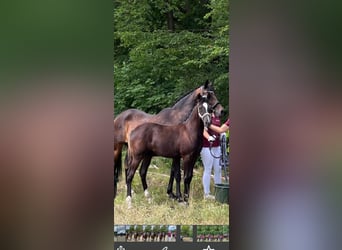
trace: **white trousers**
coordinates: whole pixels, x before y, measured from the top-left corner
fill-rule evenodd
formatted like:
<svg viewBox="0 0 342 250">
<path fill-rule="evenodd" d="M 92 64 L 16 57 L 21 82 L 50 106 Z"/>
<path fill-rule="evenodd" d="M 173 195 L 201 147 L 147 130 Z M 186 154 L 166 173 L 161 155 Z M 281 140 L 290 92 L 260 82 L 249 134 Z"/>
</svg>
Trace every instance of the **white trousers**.
<svg viewBox="0 0 342 250">
<path fill-rule="evenodd" d="M 220 159 L 218 158 L 213 158 L 212 154 L 217 157 L 221 155 L 221 153 L 220 146 L 216 147 L 212 147 L 211 150 L 211 154 L 210 152 L 210 148 L 206 147 L 203 147 L 201 151 L 201 156 L 202 162 L 204 166 L 204 171 L 202 180 L 203 182 L 204 193 L 205 195 L 210 194 L 210 179 L 213 166 L 214 168 L 214 180 L 215 184 L 221 184 L 222 180 L 221 177 L 222 179 L 221 167 L 219 163 Z"/>
</svg>

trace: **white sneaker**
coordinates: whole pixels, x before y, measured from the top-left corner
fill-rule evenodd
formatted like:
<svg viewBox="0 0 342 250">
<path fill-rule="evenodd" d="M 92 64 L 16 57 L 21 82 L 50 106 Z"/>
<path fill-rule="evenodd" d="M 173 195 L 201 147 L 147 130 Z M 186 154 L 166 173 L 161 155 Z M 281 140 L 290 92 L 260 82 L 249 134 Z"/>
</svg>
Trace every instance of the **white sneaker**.
<svg viewBox="0 0 342 250">
<path fill-rule="evenodd" d="M 204 199 L 210 200 L 214 200 L 215 198 L 215 196 L 209 194 L 205 194 L 204 197 Z"/>
</svg>

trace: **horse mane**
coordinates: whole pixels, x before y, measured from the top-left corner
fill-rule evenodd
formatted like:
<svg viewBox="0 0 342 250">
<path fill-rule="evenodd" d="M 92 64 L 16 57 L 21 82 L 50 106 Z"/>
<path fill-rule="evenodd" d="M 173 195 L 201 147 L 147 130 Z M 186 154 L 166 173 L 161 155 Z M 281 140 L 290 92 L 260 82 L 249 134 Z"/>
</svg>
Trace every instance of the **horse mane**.
<svg viewBox="0 0 342 250">
<path fill-rule="evenodd" d="M 196 100 L 193 98 L 197 98 L 194 94 L 201 86 L 196 88 L 189 91 L 179 98 L 178 98 L 176 102 L 173 106 L 166 108 L 163 109 L 157 114 L 161 116 L 167 114 L 169 113 L 167 112 L 171 112 L 179 110 L 179 111 L 184 110 L 182 111 L 189 109 L 187 108 L 191 108 L 188 114 L 184 114 L 184 116 L 182 115 L 181 123 L 186 122 L 191 115 L 191 114 L 193 110 L 193 102 Z M 205 84 L 203 85 L 210 91 L 214 91 L 212 84 L 207 80 Z"/>
<path fill-rule="evenodd" d="M 184 107 L 191 105 L 192 101 L 192 100 L 190 97 L 191 95 L 198 87 L 197 88 L 190 91 L 185 94 L 176 101 L 176 102 L 173 106 L 162 109 L 158 114 L 159 115 L 164 114 L 172 110 L 184 110 Z M 192 109 L 188 112 L 190 112 L 186 117 L 190 116 Z M 181 122 L 183 122 L 188 118 L 183 118 Z"/>
<path fill-rule="evenodd" d="M 172 108 L 177 107 L 180 105 L 183 105 L 184 101 L 185 103 L 186 101 L 187 100 L 189 95 L 195 91 L 195 90 L 199 88 L 200 87 L 198 87 L 194 89 L 189 91 L 175 101 L 174 106 L 173 104 Z"/>
<path fill-rule="evenodd" d="M 200 87 L 196 87 L 195 89 L 191 90 L 176 100 L 174 104 L 171 108 L 174 108 L 184 104 L 184 101 L 185 103 L 188 99 L 188 96 Z M 214 91 L 214 88 L 212 84 L 208 79 L 206 83 L 208 83 L 207 87 L 209 91 Z"/>
<path fill-rule="evenodd" d="M 201 102 L 197 101 L 196 105 L 191 110 L 188 114 L 187 116 L 183 121 L 183 123 L 189 122 L 188 121 L 192 115 L 198 107 L 198 104 Z"/>
</svg>

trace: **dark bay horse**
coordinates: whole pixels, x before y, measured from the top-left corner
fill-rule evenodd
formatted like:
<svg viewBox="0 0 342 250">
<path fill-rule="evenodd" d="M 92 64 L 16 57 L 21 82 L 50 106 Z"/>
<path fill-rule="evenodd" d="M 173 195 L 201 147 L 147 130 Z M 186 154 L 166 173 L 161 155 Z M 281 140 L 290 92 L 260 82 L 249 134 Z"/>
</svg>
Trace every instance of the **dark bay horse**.
<svg viewBox="0 0 342 250">
<path fill-rule="evenodd" d="M 128 140 L 128 136 L 133 129 L 139 125 L 146 122 L 152 122 L 169 125 L 182 123 L 187 117 L 196 104 L 197 100 L 197 95 L 200 94 L 207 97 L 208 104 L 212 106 L 215 112 L 215 115 L 219 117 L 223 111 L 223 108 L 216 97 L 212 83 L 207 80 L 203 85 L 190 92 L 178 101 L 175 105 L 170 108 L 166 108 L 155 115 L 151 115 L 136 109 L 128 109 L 117 116 L 114 121 L 114 199 L 117 192 L 117 183 L 122 170 L 122 150 L 124 145 L 127 145 Z M 172 164 L 170 175 L 170 179 L 167 191 L 170 197 L 176 198 L 172 191 L 172 188 L 175 174 L 173 170 L 175 166 L 180 165 L 180 158 L 174 158 Z M 144 191 L 147 190 L 146 178 L 148 165 L 146 164 L 152 160 L 147 157 L 143 161 L 140 170 L 140 175 Z M 145 196 L 149 196 L 148 192 L 145 192 Z"/>
<path fill-rule="evenodd" d="M 184 201 L 188 201 L 190 186 L 193 174 L 193 168 L 202 147 L 202 139 L 204 127 L 209 127 L 211 120 L 211 113 L 209 113 L 210 108 L 207 102 L 207 98 L 198 93 L 198 104 L 194 107 L 186 121 L 177 125 L 165 125 L 148 122 L 136 127 L 131 133 L 128 140 L 128 148 L 127 175 L 126 179 L 127 185 L 127 196 L 126 200 L 129 208 L 131 208 L 131 186 L 134 175 L 141 161 L 147 157 L 150 161 L 146 163 L 148 167 L 152 156 L 160 156 L 170 158 L 183 158 L 184 180 Z M 180 198 L 180 178 L 176 178 L 177 183 L 176 188 L 176 195 Z M 174 172 L 180 174 L 180 166 L 175 166 Z"/>
</svg>

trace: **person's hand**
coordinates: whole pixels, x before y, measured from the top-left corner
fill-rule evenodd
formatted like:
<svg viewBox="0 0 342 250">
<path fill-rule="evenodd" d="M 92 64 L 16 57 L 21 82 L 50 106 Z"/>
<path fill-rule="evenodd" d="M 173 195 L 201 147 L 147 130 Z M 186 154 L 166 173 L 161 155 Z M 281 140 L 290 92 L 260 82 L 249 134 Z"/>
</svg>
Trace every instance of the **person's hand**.
<svg viewBox="0 0 342 250">
<path fill-rule="evenodd" d="M 208 139 L 209 142 L 214 142 L 216 138 L 215 136 L 209 136 Z"/>
</svg>

